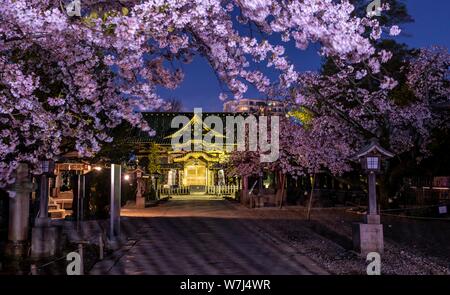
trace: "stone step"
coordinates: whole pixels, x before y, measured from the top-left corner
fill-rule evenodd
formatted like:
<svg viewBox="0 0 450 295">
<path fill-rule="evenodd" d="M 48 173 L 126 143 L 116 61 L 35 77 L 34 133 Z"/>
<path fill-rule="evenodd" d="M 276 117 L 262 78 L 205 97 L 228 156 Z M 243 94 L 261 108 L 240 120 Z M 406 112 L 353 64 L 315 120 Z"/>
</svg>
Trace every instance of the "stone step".
<svg viewBox="0 0 450 295">
<path fill-rule="evenodd" d="M 60 199 L 55 198 L 53 199 L 56 204 L 60 205 L 60 208 L 65 209 L 70 209 L 72 208 L 72 204 L 73 200 L 71 199 Z"/>
<path fill-rule="evenodd" d="M 60 219 L 65 218 L 66 212 L 66 210 L 62 209 L 49 209 L 49 213 L 51 218 L 54 219 Z"/>
<path fill-rule="evenodd" d="M 49 204 L 48 207 L 49 210 L 54 210 L 59 209 L 58 205 L 56 204 Z"/>
<path fill-rule="evenodd" d="M 58 197 L 59 198 L 68 199 L 72 199 L 73 195 L 72 191 L 69 191 L 65 192 L 59 192 Z"/>
</svg>

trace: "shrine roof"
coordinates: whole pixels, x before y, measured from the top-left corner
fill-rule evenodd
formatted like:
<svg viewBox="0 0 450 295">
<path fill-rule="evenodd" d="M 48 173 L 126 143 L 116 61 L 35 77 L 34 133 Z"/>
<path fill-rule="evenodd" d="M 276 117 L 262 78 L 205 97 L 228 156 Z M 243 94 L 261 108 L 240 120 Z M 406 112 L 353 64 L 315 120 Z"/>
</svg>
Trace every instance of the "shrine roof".
<svg viewBox="0 0 450 295">
<path fill-rule="evenodd" d="M 142 114 L 144 119 L 148 122 L 149 126 L 157 133 L 153 136 L 151 136 L 146 132 L 135 129 L 135 130 L 128 140 L 134 143 L 154 143 L 162 145 L 171 145 L 171 136 L 175 134 L 181 128 L 172 128 L 171 125 L 173 119 L 178 116 L 185 116 L 192 122 L 196 113 L 192 112 L 148 112 Z M 203 119 L 208 116 L 216 116 L 222 119 L 223 125 L 225 129 L 226 117 L 231 116 L 235 117 L 240 115 L 245 117 L 249 114 L 245 113 L 217 112 L 201 112 L 201 118 Z M 204 125 L 202 129 L 206 129 Z"/>
</svg>

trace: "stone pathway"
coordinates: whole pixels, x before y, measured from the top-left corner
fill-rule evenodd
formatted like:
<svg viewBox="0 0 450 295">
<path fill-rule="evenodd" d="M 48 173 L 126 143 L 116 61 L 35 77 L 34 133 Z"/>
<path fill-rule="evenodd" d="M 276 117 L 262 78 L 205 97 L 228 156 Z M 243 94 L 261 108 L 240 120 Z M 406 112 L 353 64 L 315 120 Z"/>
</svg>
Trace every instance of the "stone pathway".
<svg viewBox="0 0 450 295">
<path fill-rule="evenodd" d="M 209 275 L 220 274 L 244 275 L 275 274 L 326 274 L 327 272 L 311 259 L 273 237 L 258 225 L 257 219 L 249 217 L 250 210 L 241 208 L 224 200 L 189 198 L 173 199 L 156 207 L 143 209 L 128 209 L 122 210 L 122 234 L 128 238 L 128 243 L 110 257 L 96 264 L 89 274 L 167 274 L 192 275 L 205 274 Z"/>
</svg>

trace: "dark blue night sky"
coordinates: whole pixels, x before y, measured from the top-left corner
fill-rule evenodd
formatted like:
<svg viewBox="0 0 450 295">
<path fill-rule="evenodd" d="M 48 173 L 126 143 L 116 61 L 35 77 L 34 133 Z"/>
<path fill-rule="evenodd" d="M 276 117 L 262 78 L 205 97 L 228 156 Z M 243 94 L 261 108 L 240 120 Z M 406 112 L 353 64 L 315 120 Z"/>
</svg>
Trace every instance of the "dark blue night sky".
<svg viewBox="0 0 450 295">
<path fill-rule="evenodd" d="M 414 23 L 401 25 L 403 33 L 396 40 L 406 43 L 412 47 L 428 47 L 432 45 L 440 45 L 450 48 L 450 0 L 405 0 L 410 14 L 415 19 Z M 182 101 L 186 111 L 190 111 L 195 107 L 201 107 L 206 111 L 222 111 L 222 103 L 218 98 L 221 91 L 221 86 L 216 77 L 213 71 L 205 60 L 201 58 L 196 58 L 191 64 L 183 65 L 186 74 L 184 82 L 175 90 L 170 91 L 164 89 L 160 89 L 159 94 L 165 98 L 176 98 Z M 318 49 L 310 46 L 306 51 L 302 52 L 289 48 L 287 50 L 287 54 L 293 61 L 298 69 L 303 70 L 317 70 L 320 64 L 320 58 L 316 53 Z M 261 97 L 256 91 L 249 89 L 246 97 Z"/>
</svg>

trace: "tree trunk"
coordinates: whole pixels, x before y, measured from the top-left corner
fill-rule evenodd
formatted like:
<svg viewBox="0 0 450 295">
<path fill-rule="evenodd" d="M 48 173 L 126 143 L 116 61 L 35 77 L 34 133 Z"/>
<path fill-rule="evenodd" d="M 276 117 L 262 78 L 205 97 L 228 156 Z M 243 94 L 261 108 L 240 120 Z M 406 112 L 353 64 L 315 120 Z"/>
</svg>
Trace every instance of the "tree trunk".
<svg viewBox="0 0 450 295">
<path fill-rule="evenodd" d="M 241 204 L 246 205 L 247 200 L 248 196 L 248 178 L 247 176 L 243 176 L 242 181 L 242 182 L 241 200 Z M 249 205 L 251 206 L 251 202 Z"/>
<path fill-rule="evenodd" d="M 276 192 L 280 194 L 279 195 L 277 199 L 279 199 L 279 208 L 281 209 L 283 205 L 283 198 L 285 190 L 286 179 L 286 175 L 280 171 L 278 174 L 279 178 L 279 190 Z"/>
<path fill-rule="evenodd" d="M 311 189 L 310 196 L 307 209 L 307 220 L 310 221 L 311 216 L 311 212 L 313 197 L 314 190 L 315 186 L 315 182 L 316 174 L 314 173 L 311 180 Z"/>
<path fill-rule="evenodd" d="M 390 185 L 388 181 L 388 176 L 384 175 L 380 174 L 382 175 L 377 175 L 376 189 L 377 195 L 377 202 L 379 205 L 379 209 L 384 208 L 389 208 L 390 203 L 389 202 L 389 198 L 391 195 Z"/>
<path fill-rule="evenodd" d="M 91 194 L 91 186 L 94 176 L 93 172 L 89 172 L 89 173 L 85 175 L 84 190 L 85 196 L 83 210 L 84 210 L 83 215 L 85 218 L 91 215 L 91 207 L 90 209 L 92 195 Z"/>
</svg>

